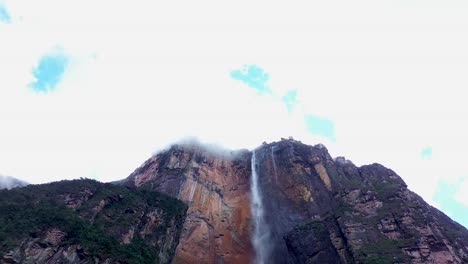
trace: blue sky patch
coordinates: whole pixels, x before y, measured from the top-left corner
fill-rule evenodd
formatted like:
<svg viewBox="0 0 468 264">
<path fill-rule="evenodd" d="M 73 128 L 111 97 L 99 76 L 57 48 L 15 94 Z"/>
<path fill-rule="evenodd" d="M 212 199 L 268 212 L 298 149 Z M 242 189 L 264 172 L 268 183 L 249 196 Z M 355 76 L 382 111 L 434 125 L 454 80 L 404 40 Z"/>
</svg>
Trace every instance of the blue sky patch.
<svg viewBox="0 0 468 264">
<path fill-rule="evenodd" d="M 292 112 L 297 102 L 297 91 L 295 90 L 289 90 L 282 98 L 282 100 L 285 104 L 288 110 L 288 112 Z"/>
<path fill-rule="evenodd" d="M 11 20 L 10 16 L 7 10 L 6 11 L 6 7 L 0 3 L 0 21 L 2 22 L 9 23 Z"/>
<path fill-rule="evenodd" d="M 323 136 L 331 140 L 331 141 L 335 141 L 334 132 L 334 124 L 331 120 L 317 116 L 308 114 L 310 115 L 305 115 L 304 119 L 307 131 L 311 133 L 312 134 Z"/>
<path fill-rule="evenodd" d="M 428 146 L 430 147 L 426 147 L 421 151 L 420 155 L 421 159 L 430 159 L 432 155 L 432 147 Z"/>
<path fill-rule="evenodd" d="M 60 81 L 65 71 L 67 65 L 68 59 L 64 54 L 58 53 L 59 54 L 45 55 L 40 58 L 38 65 L 33 70 L 33 75 L 37 80 L 31 83 L 31 87 L 37 92 L 49 92 L 54 90 L 57 85 Z"/>
<path fill-rule="evenodd" d="M 260 93 L 269 92 L 272 90 L 267 86 L 267 82 L 269 79 L 269 75 L 262 69 L 256 65 L 244 65 L 243 69 L 237 70 L 233 70 L 230 75 L 233 79 L 242 81 L 249 86 L 255 89 Z"/>
<path fill-rule="evenodd" d="M 466 227 L 468 227 L 468 214 L 465 212 L 468 212 L 468 207 L 458 201 L 454 199 L 454 196 L 457 192 L 460 185 L 465 179 L 461 178 L 455 181 L 451 182 L 441 180 L 439 181 L 438 186 L 436 192 L 433 197 L 434 201 L 438 203 L 442 210 L 449 213 L 451 218 Z"/>
</svg>

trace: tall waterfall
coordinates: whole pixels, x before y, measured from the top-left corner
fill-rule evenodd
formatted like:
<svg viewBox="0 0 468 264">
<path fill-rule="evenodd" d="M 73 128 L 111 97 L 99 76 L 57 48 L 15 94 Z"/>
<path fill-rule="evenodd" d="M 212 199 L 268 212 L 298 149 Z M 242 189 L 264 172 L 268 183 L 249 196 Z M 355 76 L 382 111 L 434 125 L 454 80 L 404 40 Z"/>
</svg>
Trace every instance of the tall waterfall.
<svg viewBox="0 0 468 264">
<path fill-rule="evenodd" d="M 274 173 L 275 179 L 276 184 L 278 181 L 277 168 L 275 159 L 274 155 L 275 147 L 277 146 L 273 146 L 271 149 L 271 158 L 273 166 Z"/>
<path fill-rule="evenodd" d="M 254 227 L 252 239 L 252 243 L 254 248 L 255 254 L 255 259 L 254 264 L 263 264 L 268 263 L 270 252 L 270 233 L 269 229 L 265 220 L 264 212 L 264 208 L 260 189 L 259 188 L 259 182 L 256 165 L 256 154 L 254 150 L 253 152 L 251 162 L 251 169 L 252 173 L 251 180 L 251 192 L 250 203 L 251 213 L 253 220 Z"/>
</svg>

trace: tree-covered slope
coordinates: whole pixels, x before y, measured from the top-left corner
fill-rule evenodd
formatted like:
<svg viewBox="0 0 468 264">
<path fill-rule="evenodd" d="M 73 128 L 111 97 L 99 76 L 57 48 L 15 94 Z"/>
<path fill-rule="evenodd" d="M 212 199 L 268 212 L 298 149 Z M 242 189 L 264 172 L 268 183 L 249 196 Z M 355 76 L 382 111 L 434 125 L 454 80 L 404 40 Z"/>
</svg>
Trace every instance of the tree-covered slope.
<svg viewBox="0 0 468 264">
<path fill-rule="evenodd" d="M 105 184 L 92 180 L 72 180 L 40 185 L 34 185 L 8 190 L 0 190 L 0 263 L 93 263 L 97 262 L 118 263 L 168 263 L 172 259 L 186 212 L 186 205 L 180 201 L 157 192 L 124 187 L 110 184 Z"/>
</svg>

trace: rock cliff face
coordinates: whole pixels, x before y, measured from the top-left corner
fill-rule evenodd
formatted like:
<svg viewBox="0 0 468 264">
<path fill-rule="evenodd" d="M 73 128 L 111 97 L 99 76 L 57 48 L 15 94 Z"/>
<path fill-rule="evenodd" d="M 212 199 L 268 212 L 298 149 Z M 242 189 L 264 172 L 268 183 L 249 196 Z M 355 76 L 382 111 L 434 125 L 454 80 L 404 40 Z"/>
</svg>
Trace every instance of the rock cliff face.
<svg viewBox="0 0 468 264">
<path fill-rule="evenodd" d="M 256 252 L 260 252 L 267 263 L 468 263 L 468 231 L 410 191 L 402 179 L 393 171 L 377 164 L 358 167 L 343 157 L 333 159 L 323 145 L 310 146 L 291 139 L 270 143 L 265 143 L 252 152 L 246 150 L 230 151 L 211 148 L 194 143 L 177 144 L 153 156 L 127 178 L 113 185 L 87 180 L 69 181 L 4 190 L 0 190 L 0 263 L 225 263 L 254 263 Z M 263 213 L 251 213 L 251 189 L 252 171 L 256 172 L 255 182 L 260 195 Z M 267 241 L 261 239 L 252 244 L 252 234 L 268 234 Z M 262 223 L 261 232 L 256 232 L 253 223 Z"/>
<path fill-rule="evenodd" d="M 188 206 L 187 216 L 182 231 L 180 242 L 177 248 L 174 263 L 250 263 L 253 254 L 250 239 L 251 224 L 250 219 L 249 196 L 250 162 L 251 154 L 247 151 L 239 151 L 235 152 L 209 149 L 197 144 L 173 145 L 169 150 L 160 153 L 147 161 L 130 176 L 125 184 L 159 191 L 170 195 L 186 202 Z"/>
<path fill-rule="evenodd" d="M 293 140 L 284 140 L 276 143 L 266 144 L 257 149 L 258 171 L 263 192 L 268 222 L 273 233 L 271 263 L 468 263 L 468 231 L 436 209 L 430 206 L 414 193 L 408 190 L 406 184 L 395 172 L 378 164 L 357 167 L 343 158 L 332 159 L 323 145 L 309 146 Z"/>
<path fill-rule="evenodd" d="M 341 157 L 333 159 L 323 145 L 309 146 L 291 139 L 263 145 L 256 149 L 256 166 L 265 212 L 265 221 L 270 234 L 268 263 L 468 263 L 468 231 L 439 211 L 425 203 L 419 196 L 408 190 L 406 184 L 395 172 L 378 164 L 357 167 L 351 162 Z M 126 180 L 124 184 L 160 191 L 185 201 L 189 207 L 173 263 L 251 263 L 256 253 L 251 244 L 252 222 L 249 202 L 252 152 L 244 151 L 231 152 L 213 151 L 195 144 L 173 146 L 149 159 Z"/>
</svg>

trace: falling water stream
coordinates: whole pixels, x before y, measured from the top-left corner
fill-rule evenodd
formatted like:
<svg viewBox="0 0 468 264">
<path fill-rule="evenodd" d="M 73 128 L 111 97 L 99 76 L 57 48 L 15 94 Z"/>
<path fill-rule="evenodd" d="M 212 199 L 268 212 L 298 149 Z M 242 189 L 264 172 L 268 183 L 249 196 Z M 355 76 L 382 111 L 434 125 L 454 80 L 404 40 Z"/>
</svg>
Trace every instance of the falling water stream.
<svg viewBox="0 0 468 264">
<path fill-rule="evenodd" d="M 270 252 L 270 234 L 269 229 L 265 220 L 263 203 L 262 196 L 259 186 L 259 181 L 257 172 L 256 159 L 256 154 L 254 150 L 253 152 L 251 162 L 251 169 L 252 173 L 251 180 L 251 192 L 250 203 L 251 213 L 253 220 L 253 229 L 252 243 L 254 248 L 255 254 L 255 259 L 254 264 L 263 264 L 268 263 L 269 256 Z"/>
<path fill-rule="evenodd" d="M 271 158 L 273 166 L 274 173 L 275 179 L 276 184 L 278 181 L 277 168 L 275 159 L 274 155 L 275 147 L 277 146 L 273 146 L 271 149 Z"/>
</svg>

